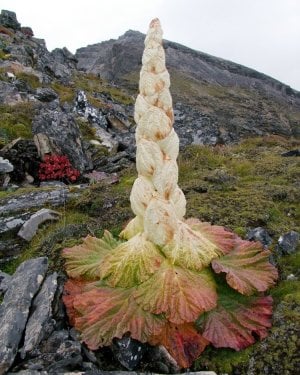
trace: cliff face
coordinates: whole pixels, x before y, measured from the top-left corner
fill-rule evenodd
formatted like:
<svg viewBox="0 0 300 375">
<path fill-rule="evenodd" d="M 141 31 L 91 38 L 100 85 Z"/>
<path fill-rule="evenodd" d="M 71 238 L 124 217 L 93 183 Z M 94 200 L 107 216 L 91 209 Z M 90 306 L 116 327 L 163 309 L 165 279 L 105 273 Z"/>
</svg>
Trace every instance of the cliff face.
<svg viewBox="0 0 300 375">
<path fill-rule="evenodd" d="M 190 137 L 190 141 L 194 143 L 224 143 L 250 135 L 277 134 L 288 136 L 300 136 L 300 93 L 286 85 L 274 79 L 247 67 L 194 50 L 173 42 L 165 41 L 164 46 L 166 50 L 166 61 L 171 77 L 171 90 L 177 112 L 177 132 L 183 136 L 187 133 L 184 129 L 188 121 L 188 133 L 194 133 Z M 97 74 L 106 79 L 120 82 L 128 88 L 136 89 L 141 62 L 143 48 L 144 34 L 130 30 L 116 40 L 111 40 L 79 49 L 76 53 L 78 69 Z"/>
</svg>

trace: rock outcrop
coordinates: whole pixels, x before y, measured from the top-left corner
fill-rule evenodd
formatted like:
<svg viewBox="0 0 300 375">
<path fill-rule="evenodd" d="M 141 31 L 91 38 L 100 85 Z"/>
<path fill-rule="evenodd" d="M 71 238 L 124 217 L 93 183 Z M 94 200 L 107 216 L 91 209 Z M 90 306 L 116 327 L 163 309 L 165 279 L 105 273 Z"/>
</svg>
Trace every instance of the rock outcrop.
<svg viewBox="0 0 300 375">
<path fill-rule="evenodd" d="M 175 110 L 177 106 L 182 116 L 186 116 L 185 127 L 189 123 L 188 131 L 201 134 L 195 135 L 194 143 L 206 144 L 227 143 L 246 136 L 269 134 L 291 135 L 300 136 L 298 115 L 300 111 L 300 93 L 286 85 L 266 75 L 241 65 L 197 51 L 176 43 L 168 41 L 164 41 L 169 70 L 172 77 L 171 92 L 175 102 Z M 75 56 L 78 60 L 78 69 L 97 74 L 107 79 L 121 82 L 129 87 L 137 83 L 143 48 L 144 34 L 130 30 L 116 40 L 111 40 L 78 49 Z M 176 121 L 179 137 L 182 123 Z M 207 126 L 212 128 L 206 135 Z"/>
</svg>

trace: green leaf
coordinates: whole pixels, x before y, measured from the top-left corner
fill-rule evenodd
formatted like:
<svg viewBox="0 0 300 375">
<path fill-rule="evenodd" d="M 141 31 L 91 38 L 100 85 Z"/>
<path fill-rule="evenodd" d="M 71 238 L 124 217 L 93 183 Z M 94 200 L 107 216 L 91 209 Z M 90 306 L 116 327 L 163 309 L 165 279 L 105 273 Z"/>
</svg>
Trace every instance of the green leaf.
<svg viewBox="0 0 300 375">
<path fill-rule="evenodd" d="M 209 343 L 205 338 L 196 331 L 194 324 L 188 323 L 180 325 L 176 325 L 171 323 L 167 323 L 163 328 L 160 334 L 156 336 L 150 338 L 149 343 L 153 345 L 163 345 L 168 351 L 171 355 L 176 361 L 179 366 L 183 368 L 190 368 L 195 359 L 197 359 L 202 352 Z"/>
<path fill-rule="evenodd" d="M 200 270 L 204 267 L 209 265 L 212 260 L 227 251 L 228 246 L 233 247 L 235 236 L 231 233 L 226 231 L 221 227 L 215 226 L 197 221 L 197 225 L 193 224 L 193 229 L 188 223 L 178 222 L 178 229 L 175 234 L 173 239 L 167 245 L 162 248 L 163 253 L 174 263 L 184 268 L 201 271 Z"/>
<path fill-rule="evenodd" d="M 263 249 L 262 245 L 258 242 L 252 242 L 240 240 L 235 248 L 228 254 L 218 259 L 212 261 L 212 267 L 216 273 L 226 272 L 226 281 L 232 288 L 245 295 L 250 295 L 256 292 L 265 292 L 270 286 L 274 285 L 278 277 L 277 269 L 271 264 L 269 263 L 268 259 L 270 252 Z"/>
<path fill-rule="evenodd" d="M 147 240 L 145 234 L 139 233 L 128 241 L 121 244 L 110 253 L 103 261 L 100 266 L 100 270 L 101 278 L 105 280 L 105 282 L 111 286 L 130 287 L 137 285 L 145 281 L 154 273 L 158 270 L 164 258 L 160 253 L 157 247 L 151 242 Z"/>
<path fill-rule="evenodd" d="M 130 332 L 131 337 L 142 342 L 146 342 L 150 336 L 159 334 L 162 328 L 165 324 L 165 320 L 162 316 L 158 316 L 145 311 L 139 307 L 131 296 L 133 290 L 127 289 L 101 287 L 103 288 L 94 288 L 81 294 L 77 294 L 74 299 L 73 305 L 78 315 L 75 319 L 75 327 L 81 334 L 83 341 L 87 344 L 90 349 L 95 350 L 102 346 L 111 345 L 113 338 L 120 338 L 126 333 Z"/>
<path fill-rule="evenodd" d="M 165 261 L 154 275 L 144 283 L 139 286 L 134 294 L 134 297 L 139 305 L 145 310 L 157 314 L 165 313 L 169 321 L 176 324 L 195 321 L 201 312 L 210 310 L 216 306 L 217 296 L 214 282 L 209 272 L 202 271 L 201 274 L 175 266 Z"/>
<path fill-rule="evenodd" d="M 105 255 L 106 255 L 113 249 L 121 243 L 121 242 L 117 240 L 107 231 L 105 231 L 103 237 L 100 239 L 91 236 L 87 236 L 84 240 L 83 244 L 69 248 L 64 249 L 62 255 L 66 260 L 66 270 L 69 276 L 73 278 L 78 278 L 82 277 L 93 280 L 100 277 L 99 267 Z"/>
<path fill-rule="evenodd" d="M 246 297 L 238 294 L 227 286 L 223 285 L 218 291 L 219 297 L 217 308 L 199 317 L 197 324 L 200 328 L 202 335 L 216 347 L 228 347 L 236 350 L 240 350 L 254 343 L 255 339 L 254 335 L 263 338 L 267 336 L 267 329 L 271 326 L 272 304 L 272 299 L 270 296 L 264 297 Z"/>
</svg>

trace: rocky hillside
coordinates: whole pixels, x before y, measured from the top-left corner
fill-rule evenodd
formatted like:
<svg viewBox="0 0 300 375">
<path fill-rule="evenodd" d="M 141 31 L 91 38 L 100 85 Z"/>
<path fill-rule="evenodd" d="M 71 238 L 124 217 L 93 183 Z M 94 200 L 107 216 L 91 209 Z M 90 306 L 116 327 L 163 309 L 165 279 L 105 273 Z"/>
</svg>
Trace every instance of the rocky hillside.
<svg viewBox="0 0 300 375">
<path fill-rule="evenodd" d="M 116 41 L 109 41 L 79 50 L 75 57 L 65 48 L 48 51 L 44 40 L 35 38 L 31 28 L 21 26 L 13 12 L 1 11 L 0 20 L 0 374 L 62 374 L 74 371 L 86 374 L 130 370 L 157 373 L 175 373 L 177 368 L 163 349 L 140 343 L 127 337 L 115 341 L 114 345 L 94 351 L 89 350 L 68 323 L 62 299 L 63 288 L 66 277 L 61 253 L 63 249 L 81 243 L 84 236 L 91 235 L 100 237 L 107 228 L 116 237 L 124 225 L 133 215 L 130 208 L 129 194 L 136 177 L 133 110 L 142 45 L 143 34 L 130 31 Z M 175 105 L 176 125 L 182 148 L 179 159 L 179 184 L 186 195 L 188 215 L 228 228 L 246 239 L 260 241 L 271 250 L 271 259 L 278 267 L 280 274 L 278 285 L 271 290 L 274 301 L 274 323 L 268 338 L 240 352 L 229 349 L 216 350 L 209 347 L 194 365 L 191 371 L 212 370 L 219 374 L 298 374 L 299 365 L 300 269 L 299 235 L 300 231 L 300 189 L 299 140 L 294 138 L 299 130 L 299 93 L 270 78 L 241 66 L 200 53 L 170 42 L 165 42 Z"/>
<path fill-rule="evenodd" d="M 167 66 L 171 76 L 171 88 L 177 116 L 176 121 L 177 130 L 183 139 L 187 137 L 192 143 L 226 143 L 250 135 L 275 134 L 300 136 L 300 93 L 286 85 L 270 77 L 249 68 L 194 50 L 173 42 L 165 41 L 166 57 Z M 77 67 L 84 71 L 98 74 L 102 77 L 119 82 L 135 91 L 141 64 L 141 59 L 145 34 L 130 30 L 116 40 L 111 40 L 78 49 L 76 55 L 78 62 Z M 186 135 L 186 127 L 188 123 L 188 130 L 192 127 L 193 135 Z"/>
</svg>

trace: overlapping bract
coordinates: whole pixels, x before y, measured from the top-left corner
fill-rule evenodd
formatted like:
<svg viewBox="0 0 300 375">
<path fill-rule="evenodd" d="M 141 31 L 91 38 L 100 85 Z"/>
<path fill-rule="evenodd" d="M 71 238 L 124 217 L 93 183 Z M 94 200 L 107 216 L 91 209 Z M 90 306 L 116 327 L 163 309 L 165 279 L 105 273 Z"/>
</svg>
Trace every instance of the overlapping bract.
<svg viewBox="0 0 300 375">
<path fill-rule="evenodd" d="M 188 368 L 210 342 L 217 347 L 228 347 L 239 350 L 254 342 L 254 334 L 264 338 L 270 323 L 272 304 L 271 298 L 259 295 L 275 283 L 277 271 L 268 261 L 268 253 L 260 244 L 243 241 L 231 232 L 219 226 L 214 226 L 195 219 L 184 220 L 186 201 L 184 195 L 178 186 L 178 170 L 176 160 L 179 149 L 179 140 L 173 128 L 173 114 L 169 75 L 165 67 L 165 57 L 162 45 L 162 32 L 159 22 L 156 18 L 151 23 L 145 42 L 140 84 L 140 89 L 135 108 L 138 177 L 133 186 L 130 197 L 131 206 L 136 217 L 130 221 L 120 235 L 123 241 L 114 239 L 107 231 L 102 239 L 87 237 L 81 245 L 64 251 L 67 273 L 72 279 L 66 283 L 64 299 L 70 320 L 81 333 L 82 338 L 91 349 L 111 344 L 114 337 L 119 338 L 128 333 L 138 341 L 164 345 L 181 367 Z"/>
</svg>

